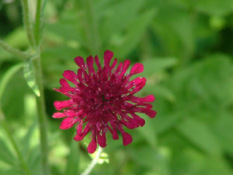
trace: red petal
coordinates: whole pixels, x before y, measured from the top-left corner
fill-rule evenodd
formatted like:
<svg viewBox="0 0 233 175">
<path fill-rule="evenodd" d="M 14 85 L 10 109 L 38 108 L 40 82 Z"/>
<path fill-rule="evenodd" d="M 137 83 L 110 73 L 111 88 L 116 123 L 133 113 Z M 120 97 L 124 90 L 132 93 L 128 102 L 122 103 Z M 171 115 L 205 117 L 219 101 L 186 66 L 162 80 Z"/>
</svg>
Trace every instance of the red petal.
<svg viewBox="0 0 233 175">
<path fill-rule="evenodd" d="M 95 152 L 97 147 L 97 143 L 95 139 L 93 138 L 89 145 L 88 144 L 88 148 L 87 149 L 90 154 L 94 153 Z"/>
<path fill-rule="evenodd" d="M 112 138 L 115 140 L 119 139 L 118 133 L 117 132 L 115 128 L 111 129 L 109 125 L 108 128 L 112 135 Z"/>
<path fill-rule="evenodd" d="M 61 118 L 65 117 L 65 114 L 60 112 L 55 112 L 57 113 L 54 113 L 52 117 L 55 118 Z"/>
<path fill-rule="evenodd" d="M 126 72 L 130 64 L 130 60 L 125 60 L 123 64 L 122 72 L 120 73 L 119 78 L 122 78 L 123 76 Z"/>
<path fill-rule="evenodd" d="M 145 97 L 140 97 L 132 96 L 130 99 L 130 101 L 138 103 L 140 103 L 153 102 L 155 99 L 153 95 L 149 95 Z"/>
<path fill-rule="evenodd" d="M 75 134 L 74 140 L 79 141 L 83 140 L 84 136 L 76 135 Z"/>
<path fill-rule="evenodd" d="M 137 111 L 135 112 L 139 112 L 147 114 L 150 118 L 154 118 L 156 116 L 157 112 L 148 108 L 142 108 L 138 107 L 134 109 Z"/>
<path fill-rule="evenodd" d="M 73 71 L 67 70 L 65 72 L 64 70 L 63 76 L 68 80 L 75 84 L 77 84 L 77 80 L 76 82 L 77 78 L 77 76 Z"/>
<path fill-rule="evenodd" d="M 73 104 L 71 100 L 67 100 L 63 101 L 56 101 L 55 100 L 54 105 L 57 110 L 61 110 L 61 109 L 69 107 Z"/>
<path fill-rule="evenodd" d="M 132 80 L 135 87 L 130 93 L 130 94 L 134 94 L 139 91 L 145 86 L 146 82 L 146 78 L 142 77 L 139 77 L 137 78 L 133 80 Z"/>
<path fill-rule="evenodd" d="M 101 70 L 102 69 L 100 64 L 98 56 L 95 56 L 95 62 L 98 68 L 98 70 Z"/>
<path fill-rule="evenodd" d="M 75 58 L 75 61 L 78 66 L 82 69 L 86 68 L 85 67 L 85 65 L 83 57 L 78 56 L 78 57 Z"/>
<path fill-rule="evenodd" d="M 67 117 L 69 118 L 65 118 L 62 122 L 60 126 L 60 129 L 64 129 L 62 130 L 67 129 L 68 129 L 72 127 L 77 121 L 78 120 L 73 118 Z"/>
<path fill-rule="evenodd" d="M 104 133 L 103 132 L 101 136 L 100 133 L 97 137 L 98 141 L 98 144 L 102 147 L 104 147 L 102 148 L 106 147 L 106 134 Z"/>
<path fill-rule="evenodd" d="M 60 82 L 61 86 L 66 87 L 70 87 L 70 86 L 66 80 L 64 79 L 60 79 Z"/>
<path fill-rule="evenodd" d="M 64 114 L 69 117 L 78 117 L 80 115 L 80 111 L 78 112 L 76 112 L 72 110 L 66 110 L 68 111 L 64 111 Z"/>
<path fill-rule="evenodd" d="M 112 62 L 111 69 L 112 69 L 116 66 L 117 62 L 117 59 L 114 59 L 113 64 Z"/>
<path fill-rule="evenodd" d="M 132 141 L 133 140 L 131 135 L 125 132 L 122 132 L 123 142 L 124 147 L 125 146 L 131 143 Z"/>
<path fill-rule="evenodd" d="M 139 63 L 136 63 L 132 68 L 130 72 L 130 76 L 131 75 L 137 74 L 143 72 L 144 68 L 143 64 Z"/>
<path fill-rule="evenodd" d="M 136 114 L 132 114 L 132 115 L 138 122 L 138 123 L 141 127 L 145 125 L 145 120 L 137 115 Z"/>
<path fill-rule="evenodd" d="M 105 67 L 109 67 L 109 64 L 113 56 L 113 52 L 112 52 L 108 50 L 106 50 L 104 54 L 104 65 Z"/>
<path fill-rule="evenodd" d="M 89 74 L 92 73 L 94 74 L 95 72 L 93 66 L 94 61 L 92 56 L 89 56 L 87 59 L 87 63 Z"/>
<path fill-rule="evenodd" d="M 126 127 L 130 129 L 134 129 L 140 126 L 138 124 L 136 120 L 136 122 L 132 120 L 128 120 L 130 121 L 123 121 L 123 123 Z"/>
<path fill-rule="evenodd" d="M 116 75 L 118 75 L 118 74 L 122 69 L 122 65 L 124 65 L 120 62 L 115 72 Z"/>
<path fill-rule="evenodd" d="M 83 70 L 82 69 L 78 69 L 77 76 L 80 83 L 83 83 Z"/>
<path fill-rule="evenodd" d="M 83 122 L 82 121 L 78 124 L 77 129 L 77 135 L 81 135 L 82 133 Z"/>
</svg>

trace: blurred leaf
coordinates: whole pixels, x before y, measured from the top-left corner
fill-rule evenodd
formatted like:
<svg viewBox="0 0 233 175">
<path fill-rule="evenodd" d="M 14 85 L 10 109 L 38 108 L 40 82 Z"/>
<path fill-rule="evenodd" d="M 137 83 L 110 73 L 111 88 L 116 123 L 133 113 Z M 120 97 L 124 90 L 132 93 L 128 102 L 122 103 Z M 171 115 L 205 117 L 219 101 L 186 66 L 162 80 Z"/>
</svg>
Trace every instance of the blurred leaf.
<svg viewBox="0 0 233 175">
<path fill-rule="evenodd" d="M 31 149 L 30 146 L 30 142 L 32 139 L 32 137 L 35 131 L 36 127 L 36 123 L 34 122 L 28 129 L 26 135 L 22 138 L 21 143 L 23 149 L 22 153 L 23 151 L 24 155 L 27 155 L 30 149 Z"/>
<path fill-rule="evenodd" d="M 174 95 L 173 91 L 164 86 L 159 85 L 155 85 L 154 87 L 153 85 L 154 91 L 150 91 L 153 92 L 154 92 L 154 95 L 155 93 L 157 98 L 159 96 L 164 98 L 165 99 L 166 99 L 171 102 L 175 102 L 176 100 L 175 93 Z"/>
<path fill-rule="evenodd" d="M 154 175 L 169 175 L 169 162 L 170 154 L 168 149 L 160 147 L 157 147 L 156 150 L 149 148 L 145 146 L 141 146 L 137 148 L 135 148 L 130 152 L 132 156 L 133 160 L 137 166 L 134 167 L 136 168 L 132 169 L 136 172 L 138 172 L 138 171 L 137 167 L 140 166 L 142 166 L 154 172 Z M 138 174 L 144 174 L 142 172 Z"/>
<path fill-rule="evenodd" d="M 171 128 L 175 126 L 182 117 L 182 115 L 174 114 L 169 114 L 169 115 L 165 113 L 158 111 L 157 115 L 155 120 L 153 120 L 153 126 L 158 134 L 164 133 L 164 132 L 169 130 Z"/>
<path fill-rule="evenodd" d="M 199 174 L 212 175 L 220 175 L 218 174 L 225 175 L 232 175 L 233 173 L 232 169 L 230 168 L 228 164 L 223 158 L 215 157 L 206 157 L 206 158 L 203 170 L 199 172 L 201 173 Z"/>
<path fill-rule="evenodd" d="M 156 10 L 154 8 L 145 12 L 136 19 L 133 23 L 128 26 L 128 29 L 122 43 L 118 43 L 115 49 L 112 49 L 117 51 L 117 55 L 122 58 L 126 56 L 138 43 L 146 30 L 150 22 L 155 14 Z"/>
<path fill-rule="evenodd" d="M 140 127 L 137 129 L 142 135 L 145 139 L 150 144 L 152 148 L 155 148 L 156 146 L 156 134 L 155 129 L 153 125 L 150 120 L 151 120 L 147 115 L 143 114 L 139 114 L 139 116 L 143 118 L 146 122 L 144 126 L 142 127 Z"/>
<path fill-rule="evenodd" d="M 215 127 L 216 136 L 217 135 L 219 139 L 221 144 L 230 155 L 233 155 L 233 133 L 233 126 L 232 128 L 233 121 L 232 112 L 229 112 L 229 114 L 226 114 L 222 112 L 221 117 L 220 116 L 216 122 Z"/>
<path fill-rule="evenodd" d="M 195 3 L 196 9 L 202 12 L 204 12 L 208 14 L 208 15 L 217 16 L 222 16 L 227 15 L 231 13 L 232 13 L 233 9 L 233 1 L 231 0 L 200 0 L 196 0 Z"/>
<path fill-rule="evenodd" d="M 41 174 L 40 153 L 40 146 L 38 145 L 34 146 L 36 147 L 30 148 L 30 150 L 28 150 L 28 156 L 27 160 L 26 160 L 29 167 L 33 174 L 33 175 L 37 175 Z"/>
<path fill-rule="evenodd" d="M 4 40 L 6 40 L 4 41 L 10 45 L 10 46 L 18 48 L 26 48 L 28 45 L 29 44 L 27 39 L 26 32 L 25 33 L 24 28 L 16 28 L 15 30 L 8 35 L 7 36 Z"/>
<path fill-rule="evenodd" d="M 159 72 L 163 71 L 168 68 L 170 68 L 176 65 L 177 63 L 177 62 L 176 58 L 157 58 L 153 59 L 143 60 L 142 62 L 144 66 L 144 72 L 140 75 L 147 76 L 158 73 Z"/>
<path fill-rule="evenodd" d="M 108 39 L 117 33 L 123 32 L 121 31 L 125 29 L 126 29 L 127 25 L 133 21 L 137 15 L 137 11 L 142 7 L 145 2 L 146 1 L 140 0 L 130 0 L 126 1 L 119 1 L 119 2 L 115 4 L 111 4 L 109 7 L 105 7 L 105 9 L 99 9 L 100 12 L 103 12 L 104 10 L 104 13 L 100 13 L 105 18 L 106 18 L 101 26 L 102 30 L 102 35 L 104 40 Z"/>
<path fill-rule="evenodd" d="M 0 170 L 0 174 L 3 175 L 24 175 L 24 171 L 23 173 L 22 170 L 14 168 L 12 169 L 4 170 Z"/>
<path fill-rule="evenodd" d="M 0 138 L 0 149 L 1 147 L 0 156 L 0 160 L 12 166 L 16 164 L 16 162 L 15 162 L 17 159 L 6 144 L 5 145 L 5 141 Z"/>
<path fill-rule="evenodd" d="M 208 156 L 195 149 L 193 149 L 189 147 L 187 147 L 179 152 L 175 155 L 173 156 L 173 160 L 171 165 L 172 175 L 188 175 L 186 174 L 195 175 L 220 175 L 218 174 L 225 175 L 230 175 L 233 173 L 232 172 L 224 159 L 214 156 Z"/>
<path fill-rule="evenodd" d="M 196 31 L 193 29 L 196 27 L 195 24 L 196 19 L 193 14 L 187 11 L 183 10 L 182 11 L 180 7 L 173 6 L 175 5 L 169 4 L 171 5 L 161 5 L 160 9 L 154 20 L 152 25 L 154 34 L 156 36 L 159 52 L 169 56 L 171 55 L 180 59 L 187 59 L 191 58 L 195 48 L 194 41 L 194 35 Z M 171 19 L 175 19 L 176 20 L 171 20 Z"/>
<path fill-rule="evenodd" d="M 215 136 L 207 126 L 199 121 L 194 119 L 190 118 L 187 117 L 177 125 L 177 129 L 190 141 L 196 146 L 198 147 L 207 153 L 211 154 L 212 155 L 220 155 L 222 151 L 219 143 L 216 137 Z"/>
<path fill-rule="evenodd" d="M 64 174 L 68 174 L 66 175 L 73 174 L 78 174 L 79 168 L 79 161 L 80 163 L 79 157 L 80 155 L 79 150 L 78 143 L 72 140 L 71 143 L 70 148 L 70 152 L 68 157 L 66 169 Z"/>
<path fill-rule="evenodd" d="M 0 101 L 1 103 L 2 96 L 4 92 L 6 89 L 8 83 L 11 79 L 14 74 L 20 70 L 23 66 L 22 64 L 18 64 L 16 65 L 15 65 L 8 69 L 7 71 L 3 76 L 0 83 Z"/>
<path fill-rule="evenodd" d="M 27 82 L 27 83 L 29 86 L 37 96 L 40 96 L 40 93 L 38 85 L 36 81 L 34 69 L 33 65 L 32 61 L 33 63 L 33 58 L 30 59 L 24 63 L 24 76 Z"/>
</svg>

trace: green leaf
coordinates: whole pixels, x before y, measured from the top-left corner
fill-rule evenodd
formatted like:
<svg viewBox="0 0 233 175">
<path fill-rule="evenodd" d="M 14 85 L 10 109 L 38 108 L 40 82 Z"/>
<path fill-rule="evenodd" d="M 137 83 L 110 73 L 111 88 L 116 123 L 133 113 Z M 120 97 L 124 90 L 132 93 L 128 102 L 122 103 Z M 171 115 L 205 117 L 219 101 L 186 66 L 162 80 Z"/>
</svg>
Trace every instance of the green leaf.
<svg viewBox="0 0 233 175">
<path fill-rule="evenodd" d="M 26 160 L 29 167 L 33 174 L 38 175 L 39 175 L 41 171 L 40 162 L 40 149 L 39 145 L 34 146 L 36 147 L 30 148 L 30 150 L 28 152 L 28 156 L 27 160 Z"/>
<path fill-rule="evenodd" d="M 27 48 L 29 44 L 28 41 L 25 31 L 23 27 L 18 27 L 20 28 L 17 28 L 12 32 L 9 33 L 5 39 L 4 37 L 4 41 L 10 45 L 11 46 L 17 48 Z"/>
<path fill-rule="evenodd" d="M 140 75 L 145 76 L 150 75 L 163 71 L 168 68 L 170 68 L 176 65 L 177 63 L 177 59 L 175 58 L 153 58 L 155 59 L 150 59 L 143 61 L 142 62 L 144 66 L 144 72 Z"/>
<path fill-rule="evenodd" d="M 150 169 L 154 171 L 153 175 L 169 175 L 169 166 L 170 152 L 171 151 L 166 148 L 158 147 L 155 149 L 153 149 L 144 145 L 141 145 L 141 146 L 137 148 L 132 148 L 134 149 L 130 152 L 133 159 L 132 159 L 135 163 L 148 169 Z M 139 167 L 140 166 L 136 166 L 135 169 Z M 136 172 L 135 174 L 137 174 Z M 139 174 L 141 174 L 140 172 Z M 143 172 L 142 174 L 144 174 Z"/>
<path fill-rule="evenodd" d="M 233 1 L 231 0 L 202 0 L 199 0 L 195 1 L 196 5 L 195 6 L 198 11 L 204 12 L 210 15 L 217 16 L 222 16 L 227 15 L 231 13 L 232 13 L 233 9 Z"/>
<path fill-rule="evenodd" d="M 233 133 L 233 126 L 232 128 L 233 121 L 232 112 L 228 111 L 230 112 L 228 114 L 224 113 L 221 114 L 221 117 L 219 117 L 215 125 L 215 130 L 216 134 L 221 142 L 221 144 L 224 148 L 229 154 L 233 155 Z"/>
<path fill-rule="evenodd" d="M 154 127 L 152 122 L 151 121 L 151 117 L 150 119 L 147 115 L 143 114 L 139 114 L 146 122 L 144 126 L 137 129 L 139 132 L 147 141 L 151 146 L 151 147 L 155 148 L 156 146 L 156 139 L 157 135 L 156 137 L 155 127 Z"/>
<path fill-rule="evenodd" d="M 3 76 L 1 80 L 0 87 L 0 102 L 2 98 L 2 96 L 8 83 L 16 72 L 18 72 L 23 66 L 22 64 L 19 64 L 15 65 L 8 69 L 7 71 Z"/>
<path fill-rule="evenodd" d="M 40 93 L 38 85 L 36 81 L 34 69 L 33 65 L 32 61 L 33 63 L 33 58 L 30 59 L 24 63 L 24 76 L 27 82 L 27 83 L 29 86 L 37 96 L 40 96 Z"/>
<path fill-rule="evenodd" d="M 119 1 L 118 3 L 109 5 L 103 9 L 99 9 L 100 14 L 107 19 L 103 19 L 103 23 L 101 26 L 103 39 L 108 39 L 118 33 L 125 29 L 129 23 L 131 23 L 136 17 L 138 15 L 137 12 L 143 5 L 146 2 L 142 0 L 129 0 L 127 1 Z"/>
<path fill-rule="evenodd" d="M 21 143 L 21 144 L 23 147 L 23 151 L 22 151 L 25 155 L 28 154 L 30 147 L 31 140 L 33 140 L 32 136 L 33 136 L 34 133 L 36 128 L 36 122 L 34 122 L 28 129 L 26 135 L 22 138 Z"/>
<path fill-rule="evenodd" d="M 79 151 L 78 143 L 72 140 L 71 143 L 70 148 L 70 152 L 68 157 L 67 164 L 65 171 L 64 175 L 65 174 L 68 174 L 66 175 L 73 174 L 78 174 L 79 168 L 79 161 L 80 163 L 79 156 L 80 156 Z"/>
<path fill-rule="evenodd" d="M 198 147 L 207 153 L 213 155 L 220 155 L 222 151 L 222 150 L 218 141 L 214 134 L 211 131 L 206 125 L 197 120 L 190 118 L 186 118 L 181 122 L 177 125 L 177 127 L 178 131 L 182 134 L 190 141 L 196 146 Z"/>
<path fill-rule="evenodd" d="M 160 134 L 168 130 L 172 127 L 177 124 L 179 120 L 182 116 L 177 114 L 174 114 L 170 115 L 172 114 L 167 115 L 169 114 L 164 115 L 165 113 L 160 114 L 159 110 L 158 113 L 155 119 L 154 121 L 153 119 L 153 126 L 155 129 L 157 134 Z"/>
<path fill-rule="evenodd" d="M 24 175 L 24 172 L 22 170 L 14 168 L 6 170 L 0 170 L 0 174 L 3 175 Z"/>
<path fill-rule="evenodd" d="M 119 57 L 123 58 L 124 57 L 138 44 L 140 40 L 154 16 L 156 11 L 155 9 L 151 9 L 145 12 L 137 18 L 137 20 L 130 25 L 129 26 L 127 31 L 122 41 L 117 44 L 115 49 L 111 49 L 118 51 L 116 52 L 118 56 Z"/>
<path fill-rule="evenodd" d="M 17 160 L 14 155 L 9 148 L 5 143 L 5 141 L 0 138 L 0 149 L 1 147 L 0 156 L 0 160 L 12 166 L 16 164 L 15 160 Z"/>
</svg>

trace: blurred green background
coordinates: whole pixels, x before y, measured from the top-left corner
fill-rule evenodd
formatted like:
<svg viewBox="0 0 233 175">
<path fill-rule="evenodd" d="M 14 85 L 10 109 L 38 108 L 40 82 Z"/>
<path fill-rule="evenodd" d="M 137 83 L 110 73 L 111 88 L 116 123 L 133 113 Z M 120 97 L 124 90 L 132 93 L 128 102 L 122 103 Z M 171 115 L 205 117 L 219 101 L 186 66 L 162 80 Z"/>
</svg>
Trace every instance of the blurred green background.
<svg viewBox="0 0 233 175">
<path fill-rule="evenodd" d="M 150 119 L 145 115 L 146 123 L 144 127 L 129 131 L 134 137 L 134 142 L 125 148 L 122 144 L 122 140 L 114 141 L 109 137 L 105 151 L 104 163 L 97 165 L 91 175 L 216 175 L 233 175 L 233 45 L 233 0 L 47 0 L 44 10 L 44 17 L 42 49 L 42 57 L 46 103 L 49 125 L 49 144 L 50 149 L 49 158 L 53 175 L 70 174 L 76 174 L 86 168 L 91 159 L 86 150 L 86 144 L 90 141 L 78 143 L 71 140 L 76 130 L 72 129 L 63 131 L 59 129 L 60 120 L 51 119 L 54 110 L 53 101 L 67 98 L 52 90 L 59 87 L 59 81 L 64 70 L 78 70 L 73 60 L 77 56 L 102 55 L 106 49 L 113 51 L 119 60 L 129 59 L 133 62 L 142 62 L 146 68 L 142 75 L 147 77 L 147 85 L 139 95 L 155 94 L 156 100 L 153 105 L 158 114 L 156 118 Z M 35 175 L 39 174 L 39 136 L 36 118 L 35 100 L 33 92 L 28 86 L 21 69 L 10 81 L 1 100 L 2 107 L 14 137 L 18 143 L 26 161 Z M 0 38 L 12 46 L 24 50 L 28 48 L 28 43 L 22 22 L 22 9 L 18 0 L 0 0 Z M 15 154 L 3 129 L 0 126 L 0 175 L 22 175 L 21 170 Z M 0 84 L 9 71 L 19 62 L 15 57 L 0 49 Z M 33 17 L 35 0 L 30 2 L 30 10 Z"/>
</svg>

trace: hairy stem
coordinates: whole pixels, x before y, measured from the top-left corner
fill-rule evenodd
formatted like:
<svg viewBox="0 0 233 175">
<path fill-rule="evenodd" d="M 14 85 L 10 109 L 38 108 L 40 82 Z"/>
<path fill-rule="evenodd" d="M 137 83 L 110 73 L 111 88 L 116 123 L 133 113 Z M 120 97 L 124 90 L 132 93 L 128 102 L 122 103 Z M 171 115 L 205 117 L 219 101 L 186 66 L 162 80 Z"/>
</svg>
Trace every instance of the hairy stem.
<svg viewBox="0 0 233 175">
<path fill-rule="evenodd" d="M 41 28 L 41 23 L 42 7 L 42 0 L 37 0 L 36 14 L 35 21 L 35 28 L 34 32 L 35 36 L 35 42 L 37 46 L 39 45 L 41 37 L 41 30 L 40 32 Z"/>
<path fill-rule="evenodd" d="M 32 27 L 30 22 L 30 18 L 28 0 L 22 0 L 23 13 L 23 17 L 24 25 L 26 29 L 27 35 L 30 45 L 30 46 L 34 46 L 34 37 Z"/>
<path fill-rule="evenodd" d="M 98 162 L 99 159 L 102 151 L 103 150 L 100 146 L 97 151 L 96 157 L 94 158 L 87 168 L 83 173 L 80 174 L 83 175 L 89 175 L 89 174 L 93 169 Z"/>
<path fill-rule="evenodd" d="M 13 55 L 14 55 L 19 58 L 24 60 L 29 58 L 29 55 L 28 55 L 21 51 L 10 46 L 6 43 L 0 39 L 0 48 L 1 48 L 10 53 Z"/>
<path fill-rule="evenodd" d="M 37 112 L 38 121 L 39 125 L 40 139 L 41 160 L 42 169 L 41 174 L 44 175 L 48 175 L 50 174 L 50 170 L 48 162 L 48 137 L 47 135 L 48 131 L 48 127 L 46 115 L 45 100 L 44 95 L 44 91 L 42 73 L 42 69 L 40 59 L 40 53 L 37 58 L 34 61 L 33 59 L 33 63 L 35 71 L 36 79 L 38 86 L 40 94 L 40 96 L 36 96 Z"/>
</svg>

